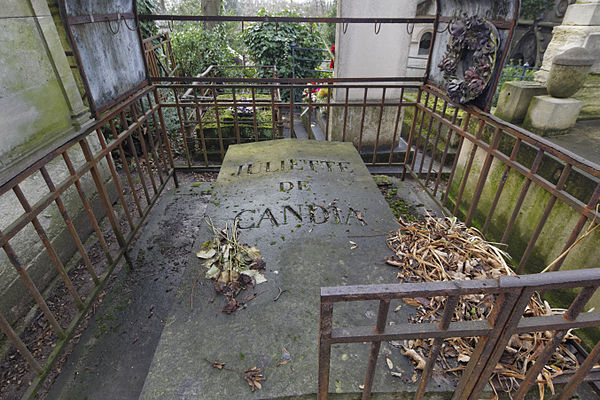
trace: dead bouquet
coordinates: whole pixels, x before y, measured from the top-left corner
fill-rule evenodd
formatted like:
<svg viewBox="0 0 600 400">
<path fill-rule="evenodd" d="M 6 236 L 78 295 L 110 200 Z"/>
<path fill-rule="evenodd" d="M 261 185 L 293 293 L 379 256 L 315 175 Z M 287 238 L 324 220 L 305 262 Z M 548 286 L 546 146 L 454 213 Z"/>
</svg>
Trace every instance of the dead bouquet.
<svg viewBox="0 0 600 400">
<path fill-rule="evenodd" d="M 490 279 L 515 274 L 505 261 L 508 255 L 484 239 L 476 229 L 470 228 L 455 218 L 439 218 L 427 217 L 424 221 L 406 222 L 400 219 L 402 227 L 388 235 L 387 245 L 396 254 L 387 259 L 387 263 L 401 269 L 396 276 L 404 282 L 429 282 L 455 280 Z M 493 390 L 513 391 L 524 377 L 532 362 L 552 336 L 545 332 L 517 334 L 510 341 L 492 377 Z M 477 343 L 477 338 L 454 338 L 445 340 L 441 353 L 439 369 L 457 376 L 469 360 Z M 494 308 L 495 295 L 462 295 L 454 313 L 454 321 L 487 319 Z M 561 345 L 538 378 L 541 399 L 546 383 L 554 394 L 551 378 L 568 370 L 578 369 L 579 363 L 566 346 Z M 409 319 L 410 323 L 429 323 L 440 319 L 446 303 L 446 297 L 408 299 L 404 302 L 418 309 Z M 423 368 L 432 340 L 411 340 L 393 344 L 399 346 L 415 365 L 416 370 Z M 552 308 L 536 294 L 529 303 L 525 316 L 543 316 L 565 311 Z M 579 340 L 576 336 L 569 334 L 567 338 Z"/>
<path fill-rule="evenodd" d="M 212 228 L 214 236 L 212 240 L 205 242 L 196 254 L 198 258 L 203 259 L 206 271 L 200 274 L 196 282 L 203 273 L 206 278 L 215 281 L 214 285 L 216 293 L 225 295 L 226 305 L 222 308 L 223 312 L 230 314 L 244 307 L 245 303 L 257 295 L 246 296 L 245 301 L 239 301 L 235 298 L 242 290 L 267 281 L 262 272 L 266 265 L 258 248 L 245 245 L 239 242 L 239 232 L 236 220 L 231 227 L 226 224 L 223 229 L 218 229 L 208 220 L 208 225 Z M 191 298 L 191 304 L 193 308 L 193 288 Z"/>
</svg>

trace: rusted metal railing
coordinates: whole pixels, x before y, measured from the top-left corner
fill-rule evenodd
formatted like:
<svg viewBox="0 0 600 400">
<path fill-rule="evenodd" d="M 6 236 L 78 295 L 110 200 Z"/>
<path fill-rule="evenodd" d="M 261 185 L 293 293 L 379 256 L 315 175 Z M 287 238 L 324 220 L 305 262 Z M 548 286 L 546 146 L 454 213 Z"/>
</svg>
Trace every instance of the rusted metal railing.
<svg viewBox="0 0 600 400">
<path fill-rule="evenodd" d="M 205 76 L 195 78 L 160 80 L 156 83 L 164 110 L 176 123 L 171 127 L 173 135 L 177 135 L 179 146 L 176 151 L 182 156 L 177 168 L 203 168 L 218 167 L 224 158 L 228 145 L 247 142 L 291 138 L 345 141 L 353 142 L 368 165 L 386 167 L 403 165 L 405 146 L 401 145 L 401 133 L 405 110 L 416 108 L 415 96 L 422 78 L 381 79 L 379 83 L 364 79 L 345 80 L 341 79 L 298 79 L 230 78 Z M 310 128 L 318 123 L 322 136 L 315 135 Z M 303 101 L 295 100 L 294 92 L 303 94 Z M 383 120 L 389 121 L 387 127 L 382 124 Z"/>
<path fill-rule="evenodd" d="M 415 399 L 422 400 L 445 338 L 468 337 L 479 337 L 478 343 L 454 392 L 453 399 L 478 400 L 512 336 L 519 333 L 548 331 L 552 332 L 552 337 L 535 357 L 533 366 L 529 368 L 517 391 L 511 397 L 516 400 L 523 399 L 548 361 L 570 329 L 596 326 L 600 325 L 600 312 L 581 312 L 600 284 L 600 269 L 586 269 L 577 272 L 563 271 L 523 276 L 507 276 L 492 280 L 478 280 L 355 286 L 322 288 L 320 311 L 318 395 L 319 400 L 325 400 L 328 396 L 331 347 L 336 344 L 371 342 L 371 347 L 362 396 L 363 400 L 370 399 L 380 346 L 382 341 L 418 339 L 433 339 L 428 358 L 419 382 Z M 438 323 L 402 324 L 386 325 L 391 300 L 400 299 L 429 298 L 437 296 L 446 297 L 446 306 Z M 563 314 L 537 317 L 522 317 L 534 292 L 581 288 L 578 295 Z M 379 309 L 375 326 L 350 327 L 346 326 L 334 327 L 334 304 L 354 301 L 379 301 Z M 453 321 L 454 312 L 460 297 L 474 294 L 495 295 L 495 301 L 492 312 L 487 320 Z M 600 369 L 593 367 L 600 357 L 600 345 L 596 345 L 577 371 L 562 381 L 567 383 L 558 394 L 557 399 L 568 399 L 587 376 L 596 376 Z"/>
<path fill-rule="evenodd" d="M 514 229 L 524 208 L 526 198 L 533 188 L 540 189 L 549 195 L 545 204 L 539 205 L 544 209 L 534 222 L 526 246 L 516 252 L 514 248 L 509 248 L 513 257 L 518 260 L 517 272 L 536 270 L 529 262 L 536 249 L 536 244 L 544 229 L 549 229 L 550 215 L 558 203 L 566 205 L 577 218 L 570 234 L 549 269 L 556 271 L 561 267 L 569 251 L 582 233 L 587 222 L 600 221 L 600 213 L 596 210 L 600 197 L 600 166 L 568 151 L 539 136 L 476 109 L 457 106 L 435 88 L 424 86 L 418 93 L 416 102 L 417 112 L 413 118 L 411 130 L 406 138 L 410 151 L 406 153 L 403 177 L 408 173 L 415 177 L 449 214 L 458 216 L 469 225 L 475 225 L 492 240 L 508 244 L 515 234 Z M 508 179 L 513 175 L 522 177 L 523 183 L 516 198 L 503 196 Z M 502 199 L 503 205 L 509 204 L 513 207 L 510 215 L 501 227 L 493 222 Z M 496 181 L 490 181 L 491 170 L 499 163 L 502 167 L 502 177 Z M 485 190 L 492 201 L 481 202 Z"/>
<path fill-rule="evenodd" d="M 179 67 L 176 62 L 173 51 L 168 31 L 150 37 L 143 40 L 144 54 L 148 68 L 148 71 L 151 77 L 176 77 L 180 75 Z"/>
<path fill-rule="evenodd" d="M 11 306 L 6 304 L 0 314 L 0 329 L 37 374 L 25 396 L 33 396 L 71 338 L 83 317 L 95 300 L 114 268 L 124 261 L 132 267 L 134 262 L 129 258 L 128 249 L 161 193 L 176 173 L 157 90 L 150 85 L 131 97 L 75 138 L 41 158 L 0 187 L 0 195 L 3 201 L 12 202 L 22 207 L 23 212 L 0 229 L 0 246 L 30 295 L 15 300 L 21 310 L 36 306 L 47 323 L 48 331 L 59 339 L 48 357 L 36 358 L 29 348 L 33 343 L 27 343 L 17 332 L 15 325 L 22 316 L 11 312 Z M 28 240 L 27 247 L 32 248 L 40 247 L 47 259 L 43 274 L 48 275 L 48 268 L 54 268 L 71 297 L 76 312 L 65 322 L 65 312 L 48 303 L 42 294 L 49 284 L 31 276 L 27 264 L 33 261 L 21 256 L 26 250 L 18 239 L 24 234 L 32 238 L 37 234 L 37 240 Z M 70 257 L 56 248 L 40 217 L 50 211 L 55 206 L 72 242 L 89 279 L 93 280 L 93 289 L 84 297 L 79 290 L 78 283 L 72 280 L 66 264 Z M 81 226 L 75 226 L 73 213 L 79 211 L 77 206 L 68 210 L 66 197 L 73 203 L 77 198 L 84 211 L 84 220 L 97 241 L 101 254 L 92 261 Z"/>
<path fill-rule="evenodd" d="M 316 139 L 353 142 L 368 166 L 393 168 L 415 177 L 449 214 L 460 216 L 468 224 L 477 224 L 485 234 L 495 227 L 493 218 L 510 174 L 517 174 L 525 179 L 507 222 L 497 240 L 506 242 L 510 239 L 529 190 L 534 186 L 546 192 L 549 197 L 519 258 L 521 271 L 529 260 L 556 204 L 565 203 L 578 217 L 560 254 L 564 254 L 580 237 L 588 221 L 600 221 L 600 215 L 595 209 L 600 199 L 600 167 L 552 144 L 546 140 L 475 109 L 457 106 L 434 88 L 422 85 L 423 78 L 288 79 L 274 78 L 230 78 L 214 76 L 211 71 L 198 77 L 153 77 L 151 85 L 134 94 L 95 123 L 82 134 L 36 162 L 0 187 L 0 197 L 14 196 L 14 203 L 25 212 L 6 226 L 0 227 L 0 246 L 30 293 L 30 299 L 21 302 L 21 309 L 29 304 L 37 306 L 52 330 L 60 339 L 56 349 L 49 358 L 37 359 L 15 329 L 16 315 L 0 311 L 0 327 L 38 375 L 29 392 L 34 392 L 48 372 L 113 269 L 124 260 L 130 264 L 127 250 L 158 197 L 178 169 L 219 167 L 230 144 L 284 138 Z M 43 290 L 29 275 L 16 241 L 28 225 L 78 310 L 68 325 L 58 320 L 44 299 Z M 95 287 L 92 293 L 83 298 L 71 278 L 63 256 L 56 251 L 38 216 L 54 204 Z M 76 191 L 105 259 L 99 265 L 90 259 L 85 243 L 64 200 L 65 192 Z M 436 332 L 423 333 L 441 338 L 456 333 L 456 325 L 449 321 L 449 310 Z M 35 176 L 48 188 L 38 197 L 24 190 L 23 182 Z M 302 137 L 297 118 L 303 118 L 306 128 L 320 122 L 324 135 Z M 582 194 L 573 192 L 572 176 L 582 176 L 594 186 Z M 503 175 L 495 187 L 491 187 L 488 177 L 498 161 L 503 165 Z M 381 302 L 378 339 L 392 328 L 384 328 L 387 305 Z M 483 190 L 493 190 L 492 200 L 481 219 Z M 65 177 L 57 179 L 49 166 L 62 162 Z M 468 331 L 490 338 L 494 329 L 483 325 L 480 331 Z M 577 279 L 588 272 L 564 273 L 567 280 Z M 502 301 L 512 301 L 502 287 L 496 287 Z M 550 266 L 555 270 L 561 267 L 564 256 Z M 297 101 L 293 92 L 305 93 L 304 101 Z M 468 290 L 481 291 L 490 287 L 468 286 Z M 325 346 L 336 342 L 335 330 Z M 453 302 L 463 293 L 449 293 Z M 324 312 L 335 302 L 326 299 Z M 93 202 L 98 203 L 103 211 L 99 214 Z M 81 161 L 74 162 L 74 154 L 79 154 Z M 550 172 L 545 167 L 549 162 L 554 166 Z M 371 354 L 377 353 L 379 345 L 375 344 Z M 475 389 L 480 381 L 468 383 Z M 100 223 L 106 215 L 107 225 Z"/>
</svg>

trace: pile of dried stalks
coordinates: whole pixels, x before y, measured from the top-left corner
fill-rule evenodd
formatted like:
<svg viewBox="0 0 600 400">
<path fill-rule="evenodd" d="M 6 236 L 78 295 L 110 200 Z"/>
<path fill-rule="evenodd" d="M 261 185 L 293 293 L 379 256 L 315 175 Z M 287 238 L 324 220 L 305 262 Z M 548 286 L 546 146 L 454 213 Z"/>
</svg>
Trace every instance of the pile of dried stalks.
<svg viewBox="0 0 600 400">
<path fill-rule="evenodd" d="M 265 263 L 258 248 L 245 245 L 239 242 L 239 231 L 236 220 L 232 227 L 226 224 L 224 229 L 217 229 L 210 221 L 206 221 L 213 231 L 214 238 L 204 243 L 196 254 L 198 258 L 205 260 L 203 264 L 206 268 L 205 277 L 215 281 L 215 292 L 225 295 L 226 303 L 221 311 L 230 314 L 244 307 L 245 303 L 235 298 L 241 290 L 267 281 L 262 272 L 265 268 Z M 199 275 L 193 286 L 190 301 L 191 307 L 193 307 L 193 301 L 194 287 L 200 277 Z M 257 296 L 247 296 L 248 301 Z"/>
<path fill-rule="evenodd" d="M 437 218 L 427 217 L 424 221 L 406 222 L 400 219 L 402 227 L 388 236 L 387 245 L 396 255 L 387 259 L 387 263 L 400 269 L 397 277 L 404 282 L 427 282 L 472 279 L 493 279 L 505 275 L 515 275 L 505 261 L 507 254 L 486 241 L 476 229 L 468 227 L 454 218 Z M 531 363 L 551 338 L 550 332 L 520 334 L 512 338 L 494 373 L 492 384 L 494 390 L 513 391 L 524 377 Z M 455 338 L 444 341 L 440 359 L 442 371 L 458 376 L 458 371 L 464 369 L 477 343 L 477 338 Z M 495 299 L 493 295 L 471 295 L 461 297 L 454 315 L 454 321 L 477 320 L 486 319 L 492 311 Z M 559 347 L 539 377 L 540 399 L 544 397 L 544 385 L 548 385 L 554 395 L 552 378 L 567 370 L 577 369 L 579 364 L 575 356 L 564 346 Z M 439 320 L 444 309 L 446 297 L 410 299 L 404 302 L 417 307 L 417 313 L 409 318 L 410 323 L 427 323 Z M 415 365 L 415 369 L 423 369 L 432 340 L 409 340 L 401 344 L 402 351 Z M 565 311 L 552 308 L 536 294 L 529 303 L 525 316 L 542 316 Z M 578 339 L 570 333 L 567 338 Z"/>
</svg>

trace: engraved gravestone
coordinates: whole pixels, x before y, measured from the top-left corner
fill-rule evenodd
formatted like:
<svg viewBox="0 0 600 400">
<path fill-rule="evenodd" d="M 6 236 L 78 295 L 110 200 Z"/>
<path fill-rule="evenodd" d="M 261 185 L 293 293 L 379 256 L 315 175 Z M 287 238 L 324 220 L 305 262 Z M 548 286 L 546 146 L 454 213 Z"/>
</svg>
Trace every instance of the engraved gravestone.
<svg viewBox="0 0 600 400">
<path fill-rule="evenodd" d="M 140 399 L 272 399 L 316 393 L 319 304 L 319 287 L 357 284 L 396 283 L 396 271 L 383 262 L 388 252 L 385 242 L 385 233 L 398 227 L 392 213 L 354 147 L 348 143 L 280 140 L 268 142 L 230 146 L 219 175 L 207 216 L 219 228 L 238 219 L 242 243 L 259 247 L 267 266 L 264 274 L 268 281 L 238 295 L 239 300 L 256 295 L 245 308 L 230 315 L 222 313 L 224 297 L 215 295 L 213 283 L 204 278 L 205 269 L 199 259 L 191 256 L 170 317 L 166 322 Z M 368 356 L 368 346 L 349 345 L 333 351 L 331 392 L 358 393 Z M 213 368 L 205 359 L 223 361 L 231 368 L 241 370 L 254 366 L 262 368 L 267 379 L 260 390 L 251 393 L 246 382 L 233 372 Z M 374 324 L 378 304 L 365 304 L 364 308 L 340 309 L 336 316 L 341 322 L 356 325 Z M 375 381 L 375 391 L 392 392 L 403 390 L 404 382 L 382 373 Z M 205 225 L 194 246 L 194 252 L 213 235 Z M 291 354 L 291 360 L 281 365 L 282 345 Z M 399 370 L 409 367 L 407 360 L 398 363 Z M 391 317 L 406 320 L 406 315 L 400 312 Z M 336 381 L 336 376 L 343 376 L 343 380 Z"/>
</svg>

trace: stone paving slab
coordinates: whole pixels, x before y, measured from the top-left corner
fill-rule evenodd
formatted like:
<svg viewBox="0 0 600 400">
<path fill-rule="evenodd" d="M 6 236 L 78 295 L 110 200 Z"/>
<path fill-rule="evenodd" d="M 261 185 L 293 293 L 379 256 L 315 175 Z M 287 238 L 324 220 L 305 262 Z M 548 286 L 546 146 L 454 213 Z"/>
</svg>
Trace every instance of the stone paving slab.
<svg viewBox="0 0 600 400">
<path fill-rule="evenodd" d="M 44 398 L 50 400 L 133 400 L 138 398 L 143 385 L 166 319 L 175 296 L 193 240 L 203 219 L 211 183 L 205 183 L 194 186 L 185 186 L 167 191 L 156 205 L 130 252 L 135 264 L 130 270 L 122 269 L 117 275 L 114 283 L 62 368 L 62 372 Z"/>
<path fill-rule="evenodd" d="M 237 296 L 239 300 L 254 292 L 259 296 L 247 303 L 247 308 L 230 315 L 222 313 L 224 298 L 215 295 L 213 283 L 203 278 L 205 268 L 192 253 L 153 360 L 140 399 L 263 399 L 312 398 L 316 392 L 319 300 L 320 287 L 329 286 L 396 282 L 396 270 L 383 262 L 390 253 L 386 246 L 384 233 L 398 228 L 391 211 L 353 146 L 343 143 L 280 140 L 271 142 L 230 146 L 206 214 L 215 226 L 223 227 L 238 218 L 242 233 L 240 241 L 260 248 L 267 267 L 265 275 L 269 281 Z M 366 343 L 333 347 L 330 392 L 355 398 L 364 379 L 369 347 Z M 374 387 L 375 392 L 399 398 L 398 392 L 414 392 L 416 386 L 411 382 L 412 367 L 397 349 L 384 344 L 382 350 Z M 374 325 L 377 305 L 374 301 L 336 307 L 335 326 Z M 254 366 L 262 367 L 267 379 L 262 389 L 252 393 L 247 383 L 234 373 L 213 368 L 205 359 L 223 361 L 231 368 L 241 370 Z M 212 236 L 210 228 L 205 224 L 192 247 L 195 251 Z M 405 323 L 410 307 L 403 307 L 399 312 L 390 314 L 390 323 Z M 430 390 L 448 393 L 448 383 L 437 378 L 431 384 Z M 392 377 L 384 364 L 387 353 L 402 378 Z M 278 365 L 282 357 L 282 345 L 290 352 L 291 361 L 284 365 Z M 351 240 L 359 246 L 352 250 Z M 280 291 L 285 291 L 275 300 Z"/>
</svg>

